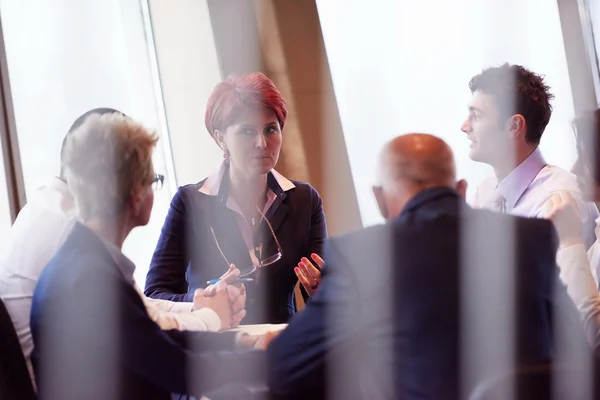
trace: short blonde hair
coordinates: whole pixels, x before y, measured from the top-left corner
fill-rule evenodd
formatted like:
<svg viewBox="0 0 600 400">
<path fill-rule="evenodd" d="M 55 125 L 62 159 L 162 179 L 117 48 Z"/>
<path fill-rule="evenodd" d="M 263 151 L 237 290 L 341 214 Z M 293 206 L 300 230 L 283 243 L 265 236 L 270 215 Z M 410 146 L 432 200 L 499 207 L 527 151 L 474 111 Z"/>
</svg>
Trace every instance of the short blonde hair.
<svg viewBox="0 0 600 400">
<path fill-rule="evenodd" d="M 69 135 L 66 141 L 64 153 L 66 171 L 65 177 L 74 196 L 80 216 L 84 221 L 94 217 L 113 217 L 121 214 L 132 195 L 139 192 L 152 183 L 154 172 L 152 161 L 152 153 L 158 139 L 157 135 L 131 119 L 119 113 L 111 114 L 91 114 L 82 125 Z"/>
</svg>

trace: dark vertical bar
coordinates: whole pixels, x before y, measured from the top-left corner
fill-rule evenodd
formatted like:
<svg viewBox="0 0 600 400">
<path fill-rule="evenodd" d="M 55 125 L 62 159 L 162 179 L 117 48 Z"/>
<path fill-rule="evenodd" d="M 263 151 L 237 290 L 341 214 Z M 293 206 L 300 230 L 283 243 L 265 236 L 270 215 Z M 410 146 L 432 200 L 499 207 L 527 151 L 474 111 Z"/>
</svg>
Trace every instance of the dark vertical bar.
<svg viewBox="0 0 600 400">
<path fill-rule="evenodd" d="M 595 93 L 591 59 L 588 53 L 585 35 L 591 33 L 584 31 L 581 12 L 585 6 L 581 0 L 557 0 L 569 75 L 574 103 L 575 115 L 580 115 L 583 111 L 595 109 L 597 105 L 597 94 Z"/>
<path fill-rule="evenodd" d="M 7 60 L 2 27 L 1 18 L 0 19 L 0 139 L 2 150 L 7 187 L 8 198 L 12 221 L 14 222 L 18 213 L 26 202 L 23 176 L 18 143 L 16 127 L 9 80 Z"/>
</svg>

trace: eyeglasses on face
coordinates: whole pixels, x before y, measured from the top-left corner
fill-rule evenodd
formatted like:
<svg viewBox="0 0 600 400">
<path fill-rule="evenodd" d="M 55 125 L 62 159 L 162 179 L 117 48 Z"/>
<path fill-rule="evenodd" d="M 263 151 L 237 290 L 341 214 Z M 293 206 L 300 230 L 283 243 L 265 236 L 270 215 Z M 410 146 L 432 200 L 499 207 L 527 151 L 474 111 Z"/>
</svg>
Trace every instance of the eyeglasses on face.
<svg viewBox="0 0 600 400">
<path fill-rule="evenodd" d="M 155 174 L 151 182 L 152 188 L 154 191 L 158 191 L 162 189 L 164 181 L 164 175 L 160 174 Z"/>
<path fill-rule="evenodd" d="M 260 267 L 268 266 L 280 260 L 283 256 L 283 251 L 278 240 L 270 223 L 266 217 L 260 209 L 256 207 L 261 216 L 261 220 L 264 220 L 267 225 L 272 236 L 276 244 L 278 250 L 275 254 L 264 259 L 259 262 Z M 254 265 L 244 268 L 237 268 L 241 271 L 239 277 L 244 277 L 249 275 L 253 273 L 257 270 L 258 266 Z M 211 232 L 216 244 L 219 251 L 226 263 L 228 269 L 231 264 L 225 255 L 221 248 L 214 232 L 214 228 L 210 227 Z"/>
</svg>

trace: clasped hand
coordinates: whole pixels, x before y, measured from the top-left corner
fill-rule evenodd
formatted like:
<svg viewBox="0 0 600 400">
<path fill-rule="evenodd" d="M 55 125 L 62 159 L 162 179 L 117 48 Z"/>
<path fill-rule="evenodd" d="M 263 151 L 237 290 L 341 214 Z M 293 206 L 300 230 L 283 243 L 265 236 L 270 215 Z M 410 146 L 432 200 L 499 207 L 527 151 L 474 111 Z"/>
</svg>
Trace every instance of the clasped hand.
<svg viewBox="0 0 600 400">
<path fill-rule="evenodd" d="M 193 309 L 209 308 L 216 312 L 221 320 L 221 329 L 227 329 L 237 327 L 246 314 L 245 308 L 246 296 L 245 286 L 241 283 L 235 284 L 231 284 L 240 276 L 240 272 L 232 263 L 227 272 L 221 276 L 219 282 L 209 286 L 205 289 L 197 289 L 194 294 L 193 305 Z"/>
</svg>

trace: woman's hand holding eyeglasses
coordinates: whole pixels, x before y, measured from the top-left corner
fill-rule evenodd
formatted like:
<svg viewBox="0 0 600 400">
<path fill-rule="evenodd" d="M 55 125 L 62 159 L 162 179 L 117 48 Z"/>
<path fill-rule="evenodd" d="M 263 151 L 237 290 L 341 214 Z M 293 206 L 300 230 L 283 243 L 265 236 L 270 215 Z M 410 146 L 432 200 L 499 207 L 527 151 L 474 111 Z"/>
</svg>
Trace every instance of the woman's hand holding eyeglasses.
<svg viewBox="0 0 600 400">
<path fill-rule="evenodd" d="M 240 273 L 239 269 L 236 268 L 234 264 L 230 264 L 229 269 L 221 276 L 217 282 L 208 286 L 204 290 L 204 296 L 210 296 L 215 295 L 216 291 L 224 289 L 233 282 L 239 277 Z"/>
<path fill-rule="evenodd" d="M 298 265 L 294 270 L 299 280 L 304 287 L 308 295 L 312 297 L 318 288 L 321 281 L 321 275 L 320 268 L 322 268 L 325 262 L 319 255 L 312 253 L 311 258 L 318 267 L 318 269 L 307 257 L 303 257 Z"/>
</svg>

